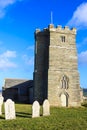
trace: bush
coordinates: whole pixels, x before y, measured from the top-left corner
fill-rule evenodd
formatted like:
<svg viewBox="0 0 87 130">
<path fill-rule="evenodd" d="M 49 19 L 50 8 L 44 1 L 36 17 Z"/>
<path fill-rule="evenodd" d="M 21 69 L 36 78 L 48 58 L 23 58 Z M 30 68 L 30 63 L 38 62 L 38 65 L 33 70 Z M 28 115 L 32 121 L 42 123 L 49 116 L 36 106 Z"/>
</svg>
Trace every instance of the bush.
<svg viewBox="0 0 87 130">
<path fill-rule="evenodd" d="M 85 107 L 87 107 L 87 101 L 84 101 L 81 105 Z"/>
</svg>

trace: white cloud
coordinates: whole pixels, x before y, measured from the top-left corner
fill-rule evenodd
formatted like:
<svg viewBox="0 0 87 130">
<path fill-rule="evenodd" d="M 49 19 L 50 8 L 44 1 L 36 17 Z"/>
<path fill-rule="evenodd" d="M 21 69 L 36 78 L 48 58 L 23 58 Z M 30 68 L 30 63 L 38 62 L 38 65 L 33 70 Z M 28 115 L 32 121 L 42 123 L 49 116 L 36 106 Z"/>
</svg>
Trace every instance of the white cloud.
<svg viewBox="0 0 87 130">
<path fill-rule="evenodd" d="M 85 52 L 81 52 L 78 56 L 79 63 L 83 64 L 87 64 L 87 51 L 83 51 Z"/>
<path fill-rule="evenodd" d="M 77 8 L 73 14 L 72 18 L 71 19 L 68 23 L 67 25 L 72 26 L 79 28 L 87 27 L 87 3 L 82 3 L 81 5 L 77 7 Z"/>
<path fill-rule="evenodd" d="M 15 51 L 11 51 L 7 50 L 7 51 L 0 55 L 1 58 L 10 58 L 13 57 L 11 58 L 16 57 L 16 52 Z"/>
<path fill-rule="evenodd" d="M 6 8 L 11 5 L 18 1 L 22 2 L 21 1 L 23 0 L 0 0 L 0 18 L 3 18 L 4 17 L 6 12 Z"/>
<path fill-rule="evenodd" d="M 16 0 L 0 0 L 0 8 L 4 8 L 9 5 L 14 3 Z"/>
<path fill-rule="evenodd" d="M 33 56 L 31 57 L 26 56 L 28 55 L 23 55 L 23 59 L 27 65 L 33 65 L 34 63 L 34 57 Z"/>
<path fill-rule="evenodd" d="M 12 63 L 11 58 L 15 58 L 16 56 L 16 52 L 14 51 L 8 51 L 10 50 L 7 51 L 2 54 L 0 54 L 0 69 L 3 70 L 10 68 L 14 68 L 18 66 L 13 62 Z"/>
</svg>

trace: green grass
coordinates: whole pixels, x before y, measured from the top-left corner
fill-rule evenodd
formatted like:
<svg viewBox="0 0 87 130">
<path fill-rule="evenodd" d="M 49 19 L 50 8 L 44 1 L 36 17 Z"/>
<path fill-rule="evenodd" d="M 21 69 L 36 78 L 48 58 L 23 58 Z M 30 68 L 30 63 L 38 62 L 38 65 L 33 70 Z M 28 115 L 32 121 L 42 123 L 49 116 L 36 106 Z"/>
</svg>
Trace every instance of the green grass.
<svg viewBox="0 0 87 130">
<path fill-rule="evenodd" d="M 42 114 L 42 108 L 41 111 L 41 117 L 37 118 L 31 118 L 32 110 L 31 106 L 27 104 L 16 104 L 16 119 L 14 120 L 5 120 L 4 109 L 3 110 L 3 114 L 4 115 L 0 116 L 0 130 L 87 130 L 87 107 L 75 108 L 63 108 L 51 107 L 51 115 L 46 117 L 43 117 Z"/>
</svg>

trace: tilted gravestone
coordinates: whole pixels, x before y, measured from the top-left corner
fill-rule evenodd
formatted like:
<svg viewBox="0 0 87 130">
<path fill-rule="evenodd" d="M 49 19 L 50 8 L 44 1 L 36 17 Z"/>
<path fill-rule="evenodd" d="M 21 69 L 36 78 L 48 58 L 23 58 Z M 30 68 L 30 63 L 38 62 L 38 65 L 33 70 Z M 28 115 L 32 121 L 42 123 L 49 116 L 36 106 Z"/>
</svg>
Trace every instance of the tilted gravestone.
<svg viewBox="0 0 87 130">
<path fill-rule="evenodd" d="M 32 108 L 32 117 L 34 118 L 35 117 L 39 117 L 40 115 L 40 106 L 38 101 L 34 101 Z"/>
<path fill-rule="evenodd" d="M 2 106 L 4 99 L 2 95 L 0 95 L 0 115 L 2 115 Z"/>
<path fill-rule="evenodd" d="M 48 100 L 46 99 L 43 103 L 43 116 L 47 116 L 50 115 L 50 105 Z"/>
<path fill-rule="evenodd" d="M 5 118 L 6 120 L 15 119 L 16 118 L 15 113 L 15 106 L 14 102 L 10 99 L 8 99 L 5 103 Z"/>
</svg>

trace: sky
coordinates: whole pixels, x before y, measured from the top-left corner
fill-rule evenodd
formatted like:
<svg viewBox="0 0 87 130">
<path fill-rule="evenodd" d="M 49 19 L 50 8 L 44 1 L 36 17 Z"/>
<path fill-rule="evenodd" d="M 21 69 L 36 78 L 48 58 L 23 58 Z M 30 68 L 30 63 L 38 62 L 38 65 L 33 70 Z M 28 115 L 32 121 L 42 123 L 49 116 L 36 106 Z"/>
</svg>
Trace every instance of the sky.
<svg viewBox="0 0 87 130">
<path fill-rule="evenodd" d="M 31 79 L 33 79 L 34 63 L 34 43 L 35 45 L 34 37 L 34 33 L 37 27 L 38 28 L 42 29 L 47 27 L 51 22 L 51 12 L 53 12 L 53 23 L 55 27 L 58 25 L 62 25 L 62 27 L 67 26 L 71 27 L 69 28 L 76 27 L 77 29 L 76 44 L 77 48 L 78 60 L 78 68 L 80 76 L 80 86 L 83 88 L 87 88 L 87 0 L 0 0 L 0 90 L 4 84 L 4 79 L 7 78 Z"/>
</svg>

